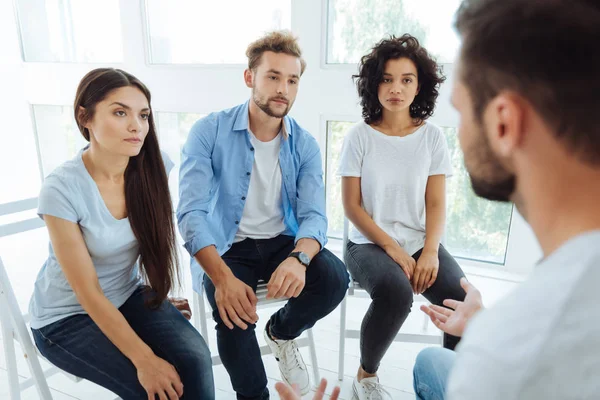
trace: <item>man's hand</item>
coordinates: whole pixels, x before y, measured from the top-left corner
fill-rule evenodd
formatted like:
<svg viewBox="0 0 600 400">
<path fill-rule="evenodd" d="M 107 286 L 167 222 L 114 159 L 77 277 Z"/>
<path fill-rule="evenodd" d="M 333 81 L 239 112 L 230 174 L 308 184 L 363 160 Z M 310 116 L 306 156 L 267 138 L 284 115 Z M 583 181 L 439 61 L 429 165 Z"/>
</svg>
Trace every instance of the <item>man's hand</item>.
<svg viewBox="0 0 600 400">
<path fill-rule="evenodd" d="M 279 265 L 272 275 L 267 285 L 267 298 L 298 297 L 302 291 L 305 285 L 306 267 L 293 257 L 288 257 Z"/>
<path fill-rule="evenodd" d="M 451 335 L 459 337 L 463 335 L 466 325 L 473 315 L 483 308 L 483 306 L 480 292 L 464 278 L 461 278 L 460 284 L 465 291 L 466 295 L 464 302 L 448 299 L 443 301 L 444 305 L 453 309 L 453 310 L 435 305 L 421 306 L 421 310 L 427 314 L 436 327 L 445 332 Z"/>
<path fill-rule="evenodd" d="M 299 391 L 295 384 L 293 388 L 286 384 L 279 381 L 275 386 L 275 387 L 279 394 L 281 400 L 300 400 L 301 398 Z M 312 400 L 322 400 L 324 396 L 327 383 L 326 379 L 322 379 L 318 388 Z M 333 390 L 329 400 L 337 400 L 340 393 L 340 389 L 337 385 Z"/>
<path fill-rule="evenodd" d="M 417 294 L 421 294 L 427 290 L 435 281 L 437 277 L 439 269 L 439 257 L 437 251 L 431 251 L 423 250 L 420 257 L 418 258 L 411 282 L 413 288 L 413 292 Z"/>
<path fill-rule="evenodd" d="M 248 327 L 247 323 L 254 324 L 259 320 L 256 311 L 257 298 L 252 288 L 247 285 L 232 274 L 228 274 L 227 277 L 215 284 L 215 299 L 219 314 L 223 322 L 229 329 L 233 329 L 235 325 L 244 330 Z"/>
</svg>

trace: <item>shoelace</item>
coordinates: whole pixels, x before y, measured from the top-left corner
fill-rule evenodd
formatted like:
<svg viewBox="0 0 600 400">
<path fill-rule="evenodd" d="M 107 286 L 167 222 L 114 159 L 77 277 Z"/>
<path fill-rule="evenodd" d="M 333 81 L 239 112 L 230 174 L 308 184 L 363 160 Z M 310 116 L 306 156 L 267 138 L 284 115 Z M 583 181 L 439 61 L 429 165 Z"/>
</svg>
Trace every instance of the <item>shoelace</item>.
<svg viewBox="0 0 600 400">
<path fill-rule="evenodd" d="M 297 368 L 304 368 L 300 360 L 300 356 L 299 351 L 297 345 L 295 341 L 290 341 L 282 346 L 282 356 L 280 361 L 283 365 L 287 371 Z"/>
<path fill-rule="evenodd" d="M 391 398 L 391 394 L 383 388 L 381 384 L 377 382 L 360 382 L 365 387 L 365 391 L 367 395 L 367 400 L 383 400 Z M 389 397 L 384 397 L 385 394 Z"/>
</svg>

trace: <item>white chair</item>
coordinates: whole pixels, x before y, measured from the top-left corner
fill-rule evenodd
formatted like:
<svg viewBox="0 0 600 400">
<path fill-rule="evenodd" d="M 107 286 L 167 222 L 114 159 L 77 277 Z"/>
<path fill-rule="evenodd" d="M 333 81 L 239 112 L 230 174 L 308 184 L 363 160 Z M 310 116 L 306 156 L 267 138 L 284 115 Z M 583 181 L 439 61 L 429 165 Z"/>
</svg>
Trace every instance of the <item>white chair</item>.
<svg viewBox="0 0 600 400">
<path fill-rule="evenodd" d="M 200 294 L 194 290 L 194 312 L 195 316 L 194 323 L 197 329 L 199 329 L 207 344 L 209 344 L 206 309 L 204 298 L 205 298 L 204 289 Z M 299 338 L 295 340 L 299 347 L 309 346 L 310 356 L 314 381 L 312 385 L 318 385 L 320 381 L 320 374 L 319 374 L 316 350 L 312 329 L 306 330 L 307 338 Z M 267 283 L 263 281 L 259 281 L 256 292 L 256 295 L 258 299 L 257 308 L 264 308 L 272 304 L 285 302 L 289 299 L 284 298 L 276 299 L 267 299 Z M 269 345 L 264 345 L 260 347 L 261 356 L 267 355 L 272 353 Z M 215 354 L 212 358 L 213 365 L 217 365 L 222 364 L 220 357 Z"/>
<path fill-rule="evenodd" d="M 51 400 L 52 398 L 46 379 L 59 371 L 77 383 L 82 379 L 67 373 L 54 366 L 43 371 L 38 358 L 43 358 L 38 352 L 33 342 L 28 328 L 29 316 L 21 313 L 7 273 L 0 257 L 0 323 L 2 327 L 2 338 L 8 371 L 10 400 L 19 400 L 23 390 L 35 385 L 40 398 L 44 400 Z M 0 225 L 0 238 L 44 227 L 44 222 L 36 217 L 8 224 Z M 0 206 L 0 216 L 3 216 L 36 209 L 37 205 L 37 198 L 29 199 L 5 204 Z M 19 384 L 19 379 L 16 356 L 15 341 L 19 343 L 23 356 L 27 362 L 32 377 Z"/>
<path fill-rule="evenodd" d="M 357 339 L 360 338 L 360 331 L 356 330 L 346 329 L 347 296 L 353 296 L 367 298 L 371 298 L 357 282 L 352 279 L 346 296 L 341 304 L 340 311 L 340 329 L 338 379 L 342 382 L 344 374 L 345 342 L 347 338 Z M 426 314 L 423 314 L 424 321 L 420 333 L 412 334 L 399 332 L 394 339 L 395 342 L 405 342 L 431 344 L 436 344 L 441 345 L 443 341 L 443 337 L 441 334 L 437 335 L 432 335 L 427 333 L 429 319 Z M 343 245 L 342 253 L 345 261 L 346 257 L 348 239 L 349 223 L 348 219 L 344 216 Z M 414 297 L 413 303 L 428 302 L 421 294 Z M 358 293 L 355 291 L 361 291 Z"/>
</svg>

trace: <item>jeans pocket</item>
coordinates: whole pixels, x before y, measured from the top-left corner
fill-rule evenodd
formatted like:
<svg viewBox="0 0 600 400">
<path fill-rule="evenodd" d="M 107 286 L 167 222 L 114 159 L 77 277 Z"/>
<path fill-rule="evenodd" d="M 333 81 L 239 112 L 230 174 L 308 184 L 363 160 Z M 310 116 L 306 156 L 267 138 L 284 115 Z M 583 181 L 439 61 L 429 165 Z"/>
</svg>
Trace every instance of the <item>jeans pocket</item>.
<svg viewBox="0 0 600 400">
<path fill-rule="evenodd" d="M 44 355 L 45 351 L 50 347 L 54 345 L 54 343 L 42 332 L 43 328 L 37 329 L 30 328 L 33 334 L 34 342 L 36 346 L 42 355 Z"/>
</svg>

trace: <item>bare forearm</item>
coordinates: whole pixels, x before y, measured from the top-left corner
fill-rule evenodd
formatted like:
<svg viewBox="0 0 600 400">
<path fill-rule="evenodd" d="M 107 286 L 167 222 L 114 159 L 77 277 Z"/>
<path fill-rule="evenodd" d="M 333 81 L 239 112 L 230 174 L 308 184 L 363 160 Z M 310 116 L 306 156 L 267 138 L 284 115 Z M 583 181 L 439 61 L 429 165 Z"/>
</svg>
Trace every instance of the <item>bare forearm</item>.
<svg viewBox="0 0 600 400">
<path fill-rule="evenodd" d="M 231 275 L 232 273 L 230 269 L 223 260 L 214 246 L 210 245 L 200 250 L 194 255 L 196 260 L 206 273 L 214 284 L 216 285 L 227 277 Z"/>
<path fill-rule="evenodd" d="M 378 226 L 362 207 L 354 205 L 346 208 L 346 213 L 347 217 L 360 232 L 369 240 L 382 248 L 396 243 L 394 239 L 390 236 Z"/>
<path fill-rule="evenodd" d="M 136 333 L 131 327 L 120 311 L 107 299 L 100 289 L 88 289 L 87 293 L 78 295 L 78 299 L 83 308 L 100 329 L 108 338 L 137 368 L 154 355 L 152 350 Z"/>
<path fill-rule="evenodd" d="M 314 258 L 318 254 L 321 249 L 321 245 L 317 240 L 310 238 L 303 238 L 299 239 L 294 250 L 296 252 L 303 252 L 308 255 L 310 259 Z"/>
<path fill-rule="evenodd" d="M 442 238 L 445 226 L 445 220 L 446 216 L 444 204 L 433 204 L 435 205 L 426 206 L 426 236 L 424 248 L 424 251 L 433 251 L 437 252 Z"/>
</svg>

